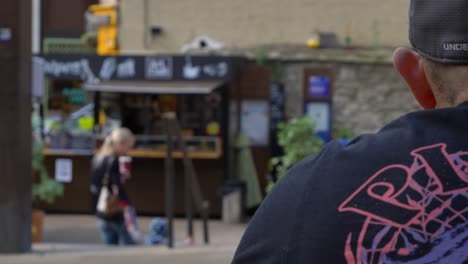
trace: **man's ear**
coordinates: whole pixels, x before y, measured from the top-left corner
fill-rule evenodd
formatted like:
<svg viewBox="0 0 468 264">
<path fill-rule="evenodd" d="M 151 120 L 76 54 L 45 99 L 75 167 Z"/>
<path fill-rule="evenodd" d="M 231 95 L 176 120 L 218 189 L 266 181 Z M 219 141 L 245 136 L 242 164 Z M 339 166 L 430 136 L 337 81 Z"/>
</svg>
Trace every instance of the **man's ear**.
<svg viewBox="0 0 468 264">
<path fill-rule="evenodd" d="M 434 94 L 430 85 L 427 79 L 423 64 L 423 61 L 420 55 L 416 53 L 405 48 L 398 48 L 394 53 L 393 59 L 394 65 L 396 69 L 404 79 L 408 85 L 414 96 L 421 106 L 425 109 L 432 109 L 436 107 L 436 102 Z"/>
</svg>

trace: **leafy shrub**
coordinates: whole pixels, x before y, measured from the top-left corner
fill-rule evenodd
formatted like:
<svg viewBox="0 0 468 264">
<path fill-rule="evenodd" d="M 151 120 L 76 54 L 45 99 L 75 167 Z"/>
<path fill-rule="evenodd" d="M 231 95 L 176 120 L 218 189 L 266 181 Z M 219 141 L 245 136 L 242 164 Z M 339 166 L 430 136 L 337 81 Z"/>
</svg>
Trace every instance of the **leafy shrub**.
<svg viewBox="0 0 468 264">
<path fill-rule="evenodd" d="M 316 128 L 314 120 L 308 116 L 302 116 L 304 117 L 294 118 L 286 123 L 282 123 L 278 125 L 278 134 L 277 134 L 279 145 L 284 149 L 284 155 L 279 157 L 275 157 L 270 160 L 270 171 L 276 170 L 278 178 L 284 176 L 287 172 L 289 168 L 298 162 L 311 155 L 319 153 L 322 149 L 324 143 L 322 139 L 315 135 L 316 131 Z M 269 181 L 267 188 L 268 193 L 274 186 L 274 181 Z"/>
</svg>

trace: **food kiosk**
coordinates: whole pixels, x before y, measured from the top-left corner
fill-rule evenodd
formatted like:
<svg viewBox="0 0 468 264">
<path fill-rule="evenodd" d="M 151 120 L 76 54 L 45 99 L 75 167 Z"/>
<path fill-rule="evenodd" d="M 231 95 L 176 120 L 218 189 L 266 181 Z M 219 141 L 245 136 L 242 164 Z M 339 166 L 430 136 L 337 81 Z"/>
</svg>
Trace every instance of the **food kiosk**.
<svg viewBox="0 0 468 264">
<path fill-rule="evenodd" d="M 65 183 L 65 194 L 53 204 L 45 207 L 48 211 L 75 213 L 88 213 L 92 211 L 89 190 L 91 158 L 106 135 L 113 129 L 120 126 L 128 127 L 136 134 L 137 140 L 135 148 L 129 152 L 132 159 L 132 178 L 125 184 L 132 203 L 142 214 L 164 214 L 165 203 L 164 192 L 164 160 L 167 155 L 167 147 L 162 117 L 166 113 L 175 113 L 187 146 L 188 155 L 193 161 L 202 192 L 211 205 L 211 213 L 215 216 L 221 213 L 221 202 L 219 190 L 224 181 L 229 178 L 229 146 L 231 136 L 237 131 L 240 114 L 237 105 L 240 68 L 247 62 L 243 59 L 235 57 L 209 56 L 173 56 L 169 55 L 145 56 L 45 55 L 37 58 L 41 63 L 43 73 L 46 77 L 44 105 L 44 128 L 48 146 L 45 150 L 46 164 L 52 176 L 57 173 L 57 166 L 65 160 L 71 161 L 70 176 Z M 182 152 L 176 147 L 173 152 L 176 170 L 174 175 L 175 197 L 175 215 L 184 215 L 184 172 L 182 164 Z"/>
</svg>

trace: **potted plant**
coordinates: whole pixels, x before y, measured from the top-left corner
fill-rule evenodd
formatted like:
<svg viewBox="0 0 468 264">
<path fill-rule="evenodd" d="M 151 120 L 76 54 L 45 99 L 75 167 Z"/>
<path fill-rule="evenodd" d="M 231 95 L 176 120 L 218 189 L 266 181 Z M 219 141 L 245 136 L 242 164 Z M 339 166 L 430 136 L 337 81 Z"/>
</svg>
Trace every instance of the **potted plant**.
<svg viewBox="0 0 468 264">
<path fill-rule="evenodd" d="M 290 167 L 308 156 L 319 153 L 321 151 L 324 144 L 323 140 L 316 135 L 316 128 L 314 120 L 308 116 L 302 116 L 304 117 L 294 118 L 286 123 L 280 123 L 278 126 L 278 134 L 277 134 L 279 145 L 284 149 L 284 155 L 279 157 L 275 157 L 270 160 L 270 172 L 276 171 L 276 174 L 278 179 L 285 175 Z M 276 181 L 270 179 L 267 186 L 267 192 L 269 192 L 273 187 Z"/>
<path fill-rule="evenodd" d="M 63 195 L 64 189 L 63 185 L 50 178 L 44 164 L 43 145 L 39 140 L 33 140 L 32 157 L 33 178 L 32 193 L 33 206 L 32 219 L 32 242 L 38 242 L 42 241 L 42 237 L 43 223 L 45 214 L 43 210 L 40 209 L 40 205 L 44 203 L 53 203 L 57 197 Z"/>
</svg>

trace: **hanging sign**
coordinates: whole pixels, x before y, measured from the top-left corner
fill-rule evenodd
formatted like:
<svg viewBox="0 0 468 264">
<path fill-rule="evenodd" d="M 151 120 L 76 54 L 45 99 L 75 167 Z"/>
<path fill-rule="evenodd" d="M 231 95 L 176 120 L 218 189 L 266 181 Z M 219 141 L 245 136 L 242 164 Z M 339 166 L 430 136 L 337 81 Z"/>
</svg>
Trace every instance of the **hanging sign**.
<svg viewBox="0 0 468 264">
<path fill-rule="evenodd" d="M 229 81 L 235 76 L 234 68 L 241 60 L 241 58 L 217 56 L 106 56 L 78 55 L 44 55 L 46 56 L 35 57 L 41 61 L 44 73 L 47 77 L 55 79 L 78 80 L 82 80 L 91 83 L 95 83 L 101 81 L 124 81 L 128 80 L 157 81 Z"/>
<path fill-rule="evenodd" d="M 6 42 L 11 40 L 12 38 L 12 30 L 9 28 L 0 28 L 0 42 Z"/>
<path fill-rule="evenodd" d="M 55 179 L 57 182 L 68 183 L 72 182 L 73 173 L 72 172 L 73 168 L 71 159 L 57 159 L 55 162 Z"/>
</svg>

